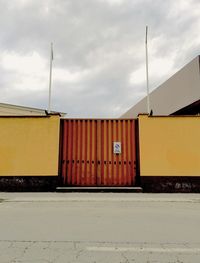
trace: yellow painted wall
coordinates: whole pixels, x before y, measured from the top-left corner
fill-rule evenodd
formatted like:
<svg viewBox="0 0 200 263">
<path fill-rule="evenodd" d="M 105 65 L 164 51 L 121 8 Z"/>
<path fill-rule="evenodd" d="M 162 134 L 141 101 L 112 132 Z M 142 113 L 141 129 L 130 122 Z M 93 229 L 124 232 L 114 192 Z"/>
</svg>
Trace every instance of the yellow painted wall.
<svg viewBox="0 0 200 263">
<path fill-rule="evenodd" d="M 47 117 L 0 117 L 0 176 L 58 176 L 59 137 L 60 116 L 53 116 Z"/>
<path fill-rule="evenodd" d="M 140 154 L 140 172 L 141 176 L 200 176 L 200 116 L 165 117 L 158 117 L 143 115 L 139 115 L 139 132 Z"/>
</svg>

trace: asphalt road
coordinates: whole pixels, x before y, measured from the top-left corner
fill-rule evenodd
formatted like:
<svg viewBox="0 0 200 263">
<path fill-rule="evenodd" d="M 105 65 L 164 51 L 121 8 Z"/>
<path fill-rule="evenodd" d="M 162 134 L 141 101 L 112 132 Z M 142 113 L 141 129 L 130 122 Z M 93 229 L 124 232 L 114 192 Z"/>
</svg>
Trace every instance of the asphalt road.
<svg viewBox="0 0 200 263">
<path fill-rule="evenodd" d="M 175 262 L 179 263 L 184 262 L 200 263 L 200 194 L 163 194 L 99 193 L 0 193 L 0 263 L 15 262 L 47 262 L 56 263 L 75 262 L 88 263 L 107 262 L 111 263 L 146 262 L 150 263 Z"/>
</svg>

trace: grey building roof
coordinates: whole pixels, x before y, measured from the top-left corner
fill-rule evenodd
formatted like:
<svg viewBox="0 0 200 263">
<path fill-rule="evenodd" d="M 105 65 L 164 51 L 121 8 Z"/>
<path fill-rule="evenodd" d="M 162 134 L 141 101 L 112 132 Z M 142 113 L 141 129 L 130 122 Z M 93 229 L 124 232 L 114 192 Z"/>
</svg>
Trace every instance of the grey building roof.
<svg viewBox="0 0 200 263">
<path fill-rule="evenodd" d="M 156 89 L 150 93 L 150 107 L 153 112 L 153 115 L 169 115 L 177 113 L 178 114 L 193 114 L 200 113 L 200 56 L 198 56 L 190 62 L 166 81 L 162 84 Z M 145 97 L 120 117 L 123 118 L 133 118 L 137 117 L 139 113 L 147 113 L 147 97 Z M 196 109 L 194 112 L 194 108 Z"/>
<path fill-rule="evenodd" d="M 10 104 L 4 103 L 0 103 L 0 115 L 45 115 L 47 114 L 47 110 L 38 108 L 35 108 L 23 106 Z M 60 114 L 62 117 L 66 115 L 66 113 L 60 112 L 51 111 L 51 114 Z"/>
</svg>

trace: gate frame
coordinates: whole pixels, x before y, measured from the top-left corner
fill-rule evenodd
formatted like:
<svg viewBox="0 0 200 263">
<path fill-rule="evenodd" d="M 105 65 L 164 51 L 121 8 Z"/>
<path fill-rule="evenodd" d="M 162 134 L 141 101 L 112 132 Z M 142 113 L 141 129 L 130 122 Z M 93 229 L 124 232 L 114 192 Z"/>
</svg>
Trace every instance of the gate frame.
<svg viewBox="0 0 200 263">
<path fill-rule="evenodd" d="M 135 136 L 134 135 L 135 143 L 135 167 L 136 165 L 135 174 L 135 184 L 131 186 L 133 187 L 136 186 L 141 186 L 140 171 L 140 154 L 139 147 L 140 149 L 139 142 L 139 123 L 138 118 L 127 118 L 129 119 L 123 118 L 104 118 L 106 119 L 100 118 L 61 118 L 60 121 L 60 138 L 59 145 L 60 143 L 59 151 L 59 155 L 58 174 L 58 182 L 59 186 L 65 186 L 62 174 L 62 167 L 63 159 L 62 161 L 63 151 L 63 138 L 64 136 L 63 131 L 64 121 L 67 120 L 92 120 L 100 121 L 103 120 L 114 120 L 118 121 L 123 120 L 134 120 L 135 122 L 135 130 L 134 128 Z M 99 188 L 104 187 L 112 187 L 110 186 L 101 186 L 97 185 L 96 187 Z M 78 186 L 81 188 L 87 187 L 89 186 Z M 119 186 L 122 187 L 126 188 L 126 186 Z M 72 186 L 68 185 L 68 187 L 74 187 Z M 111 186 L 114 187 L 119 187 L 117 186 Z M 97 181 L 98 183 L 98 179 L 97 177 Z"/>
</svg>

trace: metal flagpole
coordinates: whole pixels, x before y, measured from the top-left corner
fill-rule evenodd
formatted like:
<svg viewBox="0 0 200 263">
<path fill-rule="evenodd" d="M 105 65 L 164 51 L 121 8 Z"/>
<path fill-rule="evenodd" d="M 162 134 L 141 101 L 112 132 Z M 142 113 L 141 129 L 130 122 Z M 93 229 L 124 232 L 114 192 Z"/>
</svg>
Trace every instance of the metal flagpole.
<svg viewBox="0 0 200 263">
<path fill-rule="evenodd" d="M 51 93 L 52 79 L 52 68 L 53 54 L 53 43 L 51 43 L 50 56 L 50 67 L 49 82 L 49 96 L 48 109 L 48 113 L 52 112 L 51 111 Z"/>
<path fill-rule="evenodd" d="M 149 90 L 149 80 L 148 65 L 148 47 L 147 43 L 148 31 L 148 26 L 146 26 L 146 33 L 145 42 L 146 58 L 146 79 L 147 95 L 147 111 L 149 115 L 150 113 L 150 105 Z"/>
</svg>

